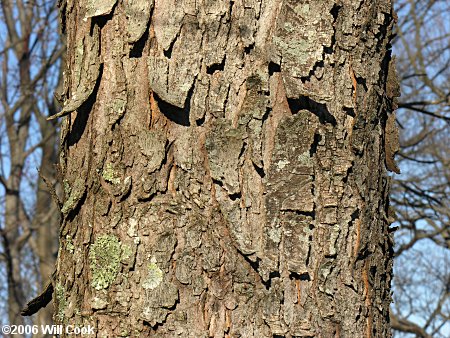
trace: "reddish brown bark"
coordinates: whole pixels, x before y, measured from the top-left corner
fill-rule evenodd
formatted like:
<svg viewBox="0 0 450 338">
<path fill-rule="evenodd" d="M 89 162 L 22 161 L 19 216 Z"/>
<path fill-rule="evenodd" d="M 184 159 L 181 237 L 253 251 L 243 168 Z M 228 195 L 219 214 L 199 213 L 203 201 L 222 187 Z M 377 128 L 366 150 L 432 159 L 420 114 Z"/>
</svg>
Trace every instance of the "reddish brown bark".
<svg viewBox="0 0 450 338">
<path fill-rule="evenodd" d="M 55 298 L 59 322 L 95 325 L 98 336 L 214 337 L 390 337 L 389 315 L 392 244 L 387 219 L 389 181 L 385 169 L 385 127 L 393 98 L 385 94 L 393 13 L 390 1 L 353 1 L 344 3 L 332 1 L 251 1 L 179 2 L 99 1 L 68 2 L 61 9 L 66 25 L 68 52 L 66 75 L 67 100 L 61 115 L 66 115 L 63 132 L 62 168 L 66 187 Z"/>
</svg>

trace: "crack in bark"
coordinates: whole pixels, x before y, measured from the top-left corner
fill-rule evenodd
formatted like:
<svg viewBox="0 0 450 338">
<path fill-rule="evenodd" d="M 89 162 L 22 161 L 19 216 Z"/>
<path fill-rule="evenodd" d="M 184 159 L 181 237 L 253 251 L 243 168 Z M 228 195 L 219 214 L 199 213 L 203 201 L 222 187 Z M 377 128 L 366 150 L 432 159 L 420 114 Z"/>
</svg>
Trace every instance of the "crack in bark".
<svg viewBox="0 0 450 338">
<path fill-rule="evenodd" d="M 266 175 L 266 174 L 263 167 L 261 167 L 257 166 L 252 160 L 252 164 L 255 170 L 261 178 L 262 180 Z"/>
<path fill-rule="evenodd" d="M 309 273 L 308 272 L 300 273 L 295 272 L 291 271 L 289 275 L 289 279 L 292 280 L 309 281 L 311 281 L 311 278 Z"/>
<path fill-rule="evenodd" d="M 147 27 L 140 39 L 135 42 L 131 48 L 129 53 L 129 57 L 132 58 L 140 58 L 142 57 L 143 51 L 146 45 L 149 40 L 150 25 L 147 25 Z"/>
<path fill-rule="evenodd" d="M 168 102 L 163 100 L 156 92 L 153 93 L 154 97 L 160 111 L 166 118 L 175 123 L 184 126 L 190 126 L 190 117 L 189 119 L 191 105 L 191 101 L 195 87 L 195 83 L 196 79 L 194 79 L 185 99 L 184 107 L 180 108 Z"/>
<path fill-rule="evenodd" d="M 85 131 L 90 114 L 97 99 L 98 91 L 101 82 L 103 71 L 103 64 L 100 64 L 99 74 L 95 85 L 92 92 L 86 100 L 76 109 L 77 113 L 74 121 L 64 140 L 66 141 L 67 147 L 73 146 L 78 143 Z"/>
<path fill-rule="evenodd" d="M 212 75 L 217 71 L 223 71 L 225 66 L 226 59 L 226 55 L 225 55 L 220 63 L 213 63 L 212 65 L 208 66 L 206 72 L 208 73 L 206 74 Z"/>
<path fill-rule="evenodd" d="M 281 66 L 278 64 L 272 61 L 270 61 L 268 67 L 269 76 L 271 76 L 276 72 L 281 72 Z"/>
<path fill-rule="evenodd" d="M 171 42 L 168 49 L 167 50 L 163 50 L 163 53 L 166 58 L 170 60 L 172 56 L 173 48 L 178 38 L 182 28 L 180 28 L 180 30 L 175 37 Z"/>
<path fill-rule="evenodd" d="M 313 158 L 314 154 L 318 153 L 317 152 L 317 149 L 319 144 L 322 139 L 322 137 L 319 132 L 315 132 L 314 135 L 313 141 L 310 147 L 310 149 L 309 153 L 311 158 Z"/>
<path fill-rule="evenodd" d="M 301 110 L 306 110 L 315 115 L 319 118 L 320 123 L 324 124 L 329 123 L 333 126 L 337 126 L 337 122 L 335 118 L 329 111 L 326 104 L 317 102 L 309 97 L 301 95 L 300 97 L 295 99 L 291 98 L 288 98 L 288 103 L 291 110 L 293 114 L 297 114 Z"/>
</svg>

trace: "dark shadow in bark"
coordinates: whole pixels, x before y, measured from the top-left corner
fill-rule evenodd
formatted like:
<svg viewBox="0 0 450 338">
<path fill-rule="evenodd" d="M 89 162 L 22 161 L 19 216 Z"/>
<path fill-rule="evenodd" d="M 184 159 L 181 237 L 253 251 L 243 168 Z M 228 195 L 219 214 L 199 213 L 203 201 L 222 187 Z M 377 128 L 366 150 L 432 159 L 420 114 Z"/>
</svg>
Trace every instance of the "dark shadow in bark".
<svg viewBox="0 0 450 338">
<path fill-rule="evenodd" d="M 230 194 L 229 197 L 232 201 L 235 201 L 241 199 L 242 196 L 240 192 L 232 194 Z"/>
<path fill-rule="evenodd" d="M 327 54 L 331 55 L 334 51 L 334 47 L 336 42 L 336 24 L 339 14 L 340 10 L 342 9 L 342 5 L 334 4 L 331 10 L 330 9 L 330 13 L 333 17 L 333 32 L 331 43 L 330 47 L 324 46 L 324 53 Z"/>
<path fill-rule="evenodd" d="M 78 214 L 80 210 L 82 205 L 85 203 L 87 195 L 87 188 L 84 192 L 82 197 L 74 208 L 75 209 L 70 210 L 68 214 L 67 213 L 66 221 L 72 222 Z"/>
<path fill-rule="evenodd" d="M 266 174 L 265 175 L 264 169 L 258 166 L 254 163 L 252 162 L 254 168 L 258 174 L 261 178 L 264 178 Z"/>
<path fill-rule="evenodd" d="M 366 245 L 365 247 L 360 249 L 358 253 L 358 255 L 355 261 L 355 264 L 358 261 L 363 261 L 368 257 L 372 254 L 371 253 L 368 249 Z"/>
<path fill-rule="evenodd" d="M 302 211 L 298 210 L 282 209 L 285 211 L 292 212 L 298 215 L 300 215 L 312 218 L 314 220 L 316 215 L 315 210 L 311 211 Z"/>
<path fill-rule="evenodd" d="M 97 99 L 98 90 L 100 85 L 103 69 L 103 65 L 104 64 L 100 65 L 99 75 L 93 91 L 86 101 L 77 109 L 77 114 L 75 119 L 72 125 L 71 130 L 67 138 L 67 145 L 72 146 L 76 144 L 80 139 L 84 132 L 86 128 L 88 119 L 93 106 Z"/>
<path fill-rule="evenodd" d="M 142 57 L 143 51 L 146 45 L 147 41 L 149 41 L 149 29 L 150 25 L 147 25 L 147 27 L 144 33 L 140 39 L 134 43 L 130 51 L 129 56 L 131 58 L 138 58 Z"/>
<path fill-rule="evenodd" d="M 95 16 L 94 15 L 91 19 L 91 31 L 90 29 L 91 37 L 95 25 L 99 25 L 97 26 L 101 29 L 105 26 L 107 22 L 113 18 L 114 13 L 117 6 L 117 1 L 116 3 L 112 8 L 110 13 L 105 15 Z"/>
<path fill-rule="evenodd" d="M 171 59 L 173 49 L 174 45 L 177 40 L 177 36 L 171 43 L 168 49 L 163 51 L 164 54 L 167 59 Z"/>
<path fill-rule="evenodd" d="M 262 119 L 262 123 L 264 124 L 267 120 L 268 119 L 271 112 L 272 112 L 272 108 L 268 107 L 266 107 L 266 111 L 263 116 Z"/>
<path fill-rule="evenodd" d="M 275 63 L 271 61 L 268 66 L 269 74 L 270 76 L 274 75 L 272 74 L 276 72 L 281 72 L 281 68 L 280 65 Z"/>
<path fill-rule="evenodd" d="M 310 277 L 309 273 L 305 273 L 299 274 L 295 272 L 291 272 L 289 276 L 290 279 L 293 280 L 311 281 L 311 277 Z"/>
<path fill-rule="evenodd" d="M 310 81 L 311 77 L 315 74 L 318 68 L 322 68 L 324 67 L 324 63 L 323 60 L 320 60 L 315 63 L 313 67 L 310 71 L 308 75 L 309 76 L 302 77 L 300 78 L 302 82 L 302 83 L 306 83 L 306 82 Z M 325 47 L 324 49 L 324 54 L 325 52 Z M 330 52 L 329 54 L 331 54 Z"/>
<path fill-rule="evenodd" d="M 167 102 L 162 99 L 154 92 L 154 97 L 158 105 L 160 112 L 165 116 L 171 121 L 180 125 L 185 126 L 190 126 L 190 117 L 189 119 L 190 111 L 190 104 L 194 89 L 194 84 L 193 84 L 187 95 L 184 106 L 183 108 L 178 107 Z"/>
<path fill-rule="evenodd" d="M 318 145 L 322 138 L 320 134 L 315 132 L 313 142 L 311 145 L 310 150 L 310 156 L 312 159 L 313 155 L 317 152 Z"/>
<path fill-rule="evenodd" d="M 260 277 L 261 282 L 267 290 L 270 290 L 271 286 L 272 279 L 274 278 L 278 278 L 281 276 L 280 275 L 279 271 L 273 271 L 269 273 L 269 277 L 267 281 L 264 281 L 261 276 L 259 272 L 259 270 L 261 259 L 257 256 L 255 261 L 252 261 L 249 256 L 244 254 L 238 250 L 239 253 L 250 266 Z"/>
<path fill-rule="evenodd" d="M 354 161 L 352 161 L 352 166 L 348 168 L 346 174 L 343 179 L 343 181 L 346 185 L 348 181 L 348 179 L 353 172 L 353 169 Z M 354 220 L 352 217 L 352 221 Z"/>
<path fill-rule="evenodd" d="M 240 252 L 239 252 L 245 260 L 250 266 L 253 270 L 259 274 L 258 269 L 259 271 L 259 266 L 261 259 L 257 257 L 255 261 L 253 261 L 246 255 Z"/>
<path fill-rule="evenodd" d="M 321 124 L 330 123 L 335 127 L 337 123 L 335 117 L 330 113 L 326 105 L 318 102 L 306 96 L 301 96 L 297 99 L 288 98 L 289 107 L 293 114 L 297 113 L 301 110 L 306 110 L 317 116 Z"/>
<path fill-rule="evenodd" d="M 345 107 L 343 109 L 346 114 L 354 118 L 356 117 L 356 116 L 355 112 L 353 108 Z"/>
<path fill-rule="evenodd" d="M 351 216 L 351 222 L 353 222 L 357 219 L 359 218 L 360 212 L 358 209 L 354 211 Z"/>
<path fill-rule="evenodd" d="M 163 326 L 165 324 L 163 323 L 157 323 L 154 325 L 153 325 L 149 322 L 145 320 L 144 319 L 143 324 L 144 326 L 148 326 L 149 327 L 155 331 L 159 330 L 157 329 Z"/>
<path fill-rule="evenodd" d="M 215 63 L 207 67 L 207 74 L 211 75 L 215 73 L 217 71 L 223 71 L 224 69 L 226 60 L 226 56 L 224 56 L 224 57 L 220 63 Z"/>
<path fill-rule="evenodd" d="M 263 280 L 263 283 L 265 286 L 267 290 L 269 290 L 271 286 L 272 279 L 276 278 L 280 278 L 281 276 L 279 271 L 273 271 L 269 273 L 269 278 L 265 283 Z"/>
<path fill-rule="evenodd" d="M 332 14 L 334 21 L 335 22 L 336 22 L 339 12 L 342 7 L 342 5 L 334 4 L 331 10 L 330 9 L 330 14 Z"/>
<path fill-rule="evenodd" d="M 241 198 L 242 196 L 241 192 L 237 192 L 237 193 L 228 194 L 228 197 L 233 201 L 235 201 Z M 224 186 L 223 182 L 219 180 L 215 179 L 212 179 L 213 183 L 219 186 L 225 191 L 228 193 L 228 191 Z"/>
<path fill-rule="evenodd" d="M 202 126 L 204 124 L 206 117 L 204 116 L 201 118 L 196 120 L 196 125 L 198 126 Z"/>
<path fill-rule="evenodd" d="M 248 45 L 250 46 L 244 47 L 244 50 L 245 54 L 250 54 L 251 52 L 254 48 L 255 44 L 253 42 L 252 44 Z"/>
</svg>

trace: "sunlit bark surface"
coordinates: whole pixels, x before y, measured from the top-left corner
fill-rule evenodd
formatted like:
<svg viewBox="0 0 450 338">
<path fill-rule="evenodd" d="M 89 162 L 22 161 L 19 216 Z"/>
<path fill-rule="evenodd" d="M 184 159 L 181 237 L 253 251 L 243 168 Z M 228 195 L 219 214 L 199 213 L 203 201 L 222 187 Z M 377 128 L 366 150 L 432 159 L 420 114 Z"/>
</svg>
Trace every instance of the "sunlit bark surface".
<svg viewBox="0 0 450 338">
<path fill-rule="evenodd" d="M 61 323 L 94 325 L 98 336 L 209 337 L 390 337 L 389 314 L 392 243 L 388 228 L 388 181 L 385 164 L 395 172 L 396 129 L 390 116 L 398 88 L 389 53 L 393 15 L 390 1 L 265 1 L 105 1 L 67 1 L 60 5 L 67 38 L 68 50 L 65 78 L 61 163 L 65 196 L 55 290 L 56 318 Z"/>
</svg>

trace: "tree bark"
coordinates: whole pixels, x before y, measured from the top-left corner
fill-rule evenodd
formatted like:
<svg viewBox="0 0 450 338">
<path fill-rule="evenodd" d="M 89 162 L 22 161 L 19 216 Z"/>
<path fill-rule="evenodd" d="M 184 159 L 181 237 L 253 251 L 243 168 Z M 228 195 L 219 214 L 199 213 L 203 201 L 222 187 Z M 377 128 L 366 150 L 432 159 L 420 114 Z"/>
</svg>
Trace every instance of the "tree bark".
<svg viewBox="0 0 450 338">
<path fill-rule="evenodd" d="M 68 44 L 65 84 L 66 102 L 60 116 L 68 115 L 63 122 L 61 164 L 65 194 L 55 286 L 56 320 L 68 324 L 94 325 L 98 336 L 214 337 L 390 337 L 389 316 L 392 244 L 387 215 L 389 182 L 385 166 L 386 148 L 392 157 L 396 129 L 390 126 L 388 135 L 384 132 L 395 94 L 396 78 L 388 78 L 391 30 L 395 20 L 390 1 L 274 1 L 113 1 L 67 1 L 60 6 Z"/>
</svg>

